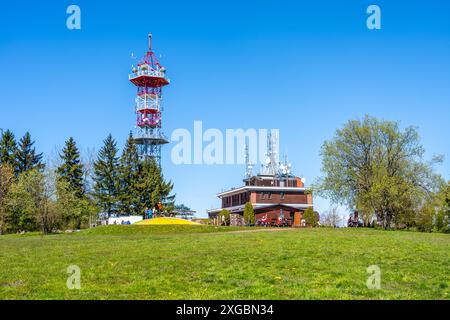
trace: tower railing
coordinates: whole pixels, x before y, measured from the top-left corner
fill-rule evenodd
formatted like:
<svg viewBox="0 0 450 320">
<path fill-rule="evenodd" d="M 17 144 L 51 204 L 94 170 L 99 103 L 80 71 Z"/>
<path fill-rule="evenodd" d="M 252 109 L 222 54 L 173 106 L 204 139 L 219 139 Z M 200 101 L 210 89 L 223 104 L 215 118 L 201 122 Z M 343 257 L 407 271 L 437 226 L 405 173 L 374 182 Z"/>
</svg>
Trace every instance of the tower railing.
<svg viewBox="0 0 450 320">
<path fill-rule="evenodd" d="M 134 73 L 129 74 L 129 80 L 142 76 L 146 76 L 162 78 L 166 79 L 169 83 L 170 81 L 169 79 L 165 77 L 165 73 L 160 71 L 147 69 L 148 70 L 138 70 Z"/>
</svg>

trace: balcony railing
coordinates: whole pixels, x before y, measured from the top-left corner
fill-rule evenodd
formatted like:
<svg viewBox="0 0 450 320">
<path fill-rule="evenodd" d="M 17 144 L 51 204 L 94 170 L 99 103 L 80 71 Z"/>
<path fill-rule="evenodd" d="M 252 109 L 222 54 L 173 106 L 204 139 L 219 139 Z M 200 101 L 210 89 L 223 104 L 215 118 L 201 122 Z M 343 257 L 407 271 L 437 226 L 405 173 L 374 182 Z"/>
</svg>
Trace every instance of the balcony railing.
<svg viewBox="0 0 450 320">
<path fill-rule="evenodd" d="M 164 73 L 160 71 L 147 69 L 148 70 L 139 70 L 134 73 L 130 74 L 129 75 L 129 80 L 142 76 L 148 76 L 152 77 L 165 78 L 165 73 Z"/>
</svg>

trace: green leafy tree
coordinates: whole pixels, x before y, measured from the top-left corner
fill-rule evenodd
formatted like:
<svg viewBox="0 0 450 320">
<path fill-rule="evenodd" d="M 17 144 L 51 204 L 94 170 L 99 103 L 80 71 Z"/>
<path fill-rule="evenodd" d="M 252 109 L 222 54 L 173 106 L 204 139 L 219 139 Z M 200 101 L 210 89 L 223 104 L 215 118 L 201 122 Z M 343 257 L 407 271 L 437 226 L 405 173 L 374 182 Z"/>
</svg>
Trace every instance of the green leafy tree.
<svg viewBox="0 0 450 320">
<path fill-rule="evenodd" d="M 0 142 L 0 164 L 7 164 L 11 166 L 16 174 L 18 174 L 17 157 L 17 143 L 14 135 L 10 130 L 6 130 L 2 135 Z"/>
<path fill-rule="evenodd" d="M 83 166 L 80 157 L 80 153 L 77 147 L 74 139 L 71 136 L 66 142 L 61 155 L 62 163 L 57 169 L 57 171 L 59 178 L 66 181 L 69 188 L 73 191 L 75 196 L 79 199 L 83 198 L 85 194 L 83 174 Z"/>
<path fill-rule="evenodd" d="M 37 225 L 36 216 L 41 206 L 43 190 L 43 178 L 42 174 L 34 170 L 30 171 L 27 171 L 20 174 L 17 181 L 13 184 L 7 198 L 6 204 L 7 218 L 7 224 L 9 228 L 8 232 L 13 232 L 32 231 L 36 230 Z"/>
<path fill-rule="evenodd" d="M 245 222 L 247 225 L 251 225 L 255 223 L 255 216 L 253 206 L 251 202 L 247 202 L 245 205 L 244 210 L 244 218 Z"/>
<path fill-rule="evenodd" d="M 35 169 L 31 171 L 38 177 L 34 179 L 36 184 L 40 185 L 40 189 L 42 193 L 37 212 L 36 219 L 38 227 L 43 234 L 51 233 L 57 231 L 62 225 L 62 217 L 58 209 L 56 200 L 57 195 L 56 190 L 56 179 L 54 170 L 48 169 L 42 172 L 42 170 L 38 171 Z"/>
<path fill-rule="evenodd" d="M 3 187 L 7 186 L 7 192 L 1 187 L 3 196 L 0 204 L 1 212 L 1 232 L 9 232 L 34 231 L 39 230 L 45 234 L 55 231 L 60 225 L 60 215 L 55 205 L 54 180 L 54 176 L 52 171 L 43 172 L 42 170 L 34 169 L 22 172 L 16 180 L 11 168 L 7 170 L 3 167 L 0 176 Z"/>
<path fill-rule="evenodd" d="M 103 211 L 107 213 L 109 218 L 113 213 L 117 213 L 117 205 L 119 197 L 119 189 L 120 185 L 119 174 L 119 159 L 116 143 L 111 134 L 104 140 L 104 145 L 100 151 L 97 159 L 94 163 L 94 196 L 96 199 L 98 204 Z"/>
<path fill-rule="evenodd" d="M 138 151 L 131 132 L 130 132 L 120 159 L 119 174 L 119 212 L 125 214 L 141 214 L 142 204 L 141 206 L 138 186 L 140 179 L 139 174 L 141 169 Z"/>
<path fill-rule="evenodd" d="M 325 174 L 316 185 L 320 195 L 327 197 L 337 204 L 347 205 L 351 209 L 356 209 L 362 214 L 362 218 L 366 227 L 374 218 L 383 228 L 398 227 L 410 227 L 415 225 L 415 213 L 430 196 L 442 184 L 442 179 L 433 170 L 433 165 L 443 161 L 438 156 L 429 162 L 423 161 L 424 151 L 417 132 L 412 126 L 401 131 L 397 122 L 382 121 L 372 117 L 366 116 L 364 120 L 351 120 L 341 129 L 337 130 L 333 139 L 324 143 L 321 153 L 322 157 L 322 170 Z"/>
<path fill-rule="evenodd" d="M 318 224 L 318 217 L 314 211 L 311 207 L 310 207 L 306 209 L 303 215 L 303 219 L 305 220 L 306 225 L 312 227 L 316 227 Z"/>
<path fill-rule="evenodd" d="M 66 179 L 58 179 L 56 184 L 57 198 L 56 208 L 60 212 L 63 226 L 72 229 L 80 229 L 88 226 L 89 221 L 94 217 L 96 218 L 98 214 L 98 211 L 95 205 L 86 197 L 80 198 L 77 193 Z"/>
<path fill-rule="evenodd" d="M 15 180 L 14 171 L 12 167 L 6 163 L 4 164 L 0 164 L 0 235 L 6 231 L 7 227 L 7 208 L 6 206 L 9 193 L 13 184 Z"/>
<path fill-rule="evenodd" d="M 18 169 L 19 173 L 35 169 L 43 169 L 44 165 L 43 166 L 42 160 L 43 154 L 41 153 L 38 154 L 33 146 L 35 142 L 31 140 L 31 136 L 28 131 L 19 141 L 19 146 L 17 152 L 17 161 Z"/>
<path fill-rule="evenodd" d="M 442 189 L 435 195 L 434 200 L 431 205 L 434 210 L 434 214 L 432 218 L 433 227 L 433 231 L 443 232 L 450 233 L 450 181 L 442 187 Z"/>
<path fill-rule="evenodd" d="M 219 220 L 219 224 L 230 225 L 230 216 L 231 212 L 228 210 L 224 209 L 220 211 L 218 215 Z"/>
</svg>

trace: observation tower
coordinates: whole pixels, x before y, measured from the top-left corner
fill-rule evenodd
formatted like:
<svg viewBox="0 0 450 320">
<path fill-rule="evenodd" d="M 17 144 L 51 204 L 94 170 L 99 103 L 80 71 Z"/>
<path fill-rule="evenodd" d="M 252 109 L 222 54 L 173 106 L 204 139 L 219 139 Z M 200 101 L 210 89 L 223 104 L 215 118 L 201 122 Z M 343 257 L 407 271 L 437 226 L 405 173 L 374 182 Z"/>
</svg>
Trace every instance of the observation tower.
<svg viewBox="0 0 450 320">
<path fill-rule="evenodd" d="M 137 95 L 135 100 L 136 128 L 137 131 L 134 136 L 141 158 L 153 158 L 161 168 L 161 146 L 170 142 L 163 133 L 162 126 L 163 98 L 162 93 L 162 88 L 170 83 L 169 79 L 166 76 L 166 69 L 161 65 L 156 57 L 152 48 L 152 35 L 148 34 L 148 50 L 143 58 L 136 66 L 132 66 L 132 72 L 129 76 L 129 80 L 137 87 Z"/>
</svg>

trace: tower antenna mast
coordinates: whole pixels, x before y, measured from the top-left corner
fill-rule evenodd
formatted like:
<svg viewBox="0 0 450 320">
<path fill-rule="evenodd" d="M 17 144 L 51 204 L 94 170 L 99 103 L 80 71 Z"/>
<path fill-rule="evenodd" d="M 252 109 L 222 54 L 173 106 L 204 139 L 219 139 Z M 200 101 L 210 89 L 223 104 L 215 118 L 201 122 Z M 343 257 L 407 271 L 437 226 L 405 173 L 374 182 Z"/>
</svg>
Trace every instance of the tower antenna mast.
<svg viewBox="0 0 450 320">
<path fill-rule="evenodd" d="M 147 51 L 151 52 L 152 50 L 152 35 L 150 32 L 148 35 L 148 46 L 149 50 Z"/>
</svg>

